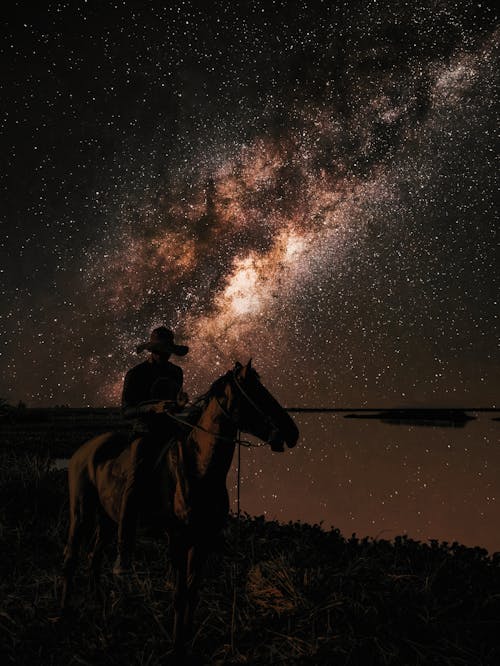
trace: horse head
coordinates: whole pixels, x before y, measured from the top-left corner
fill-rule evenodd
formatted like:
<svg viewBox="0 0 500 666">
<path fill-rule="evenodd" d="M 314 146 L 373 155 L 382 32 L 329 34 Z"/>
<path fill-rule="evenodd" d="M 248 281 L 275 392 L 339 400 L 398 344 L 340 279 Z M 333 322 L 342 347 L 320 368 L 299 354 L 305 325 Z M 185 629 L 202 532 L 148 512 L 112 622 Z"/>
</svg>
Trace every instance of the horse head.
<svg viewBox="0 0 500 666">
<path fill-rule="evenodd" d="M 240 430 L 253 435 L 270 444 L 273 451 L 284 452 L 284 442 L 290 448 L 296 445 L 299 434 L 298 429 L 293 420 L 286 411 L 263 385 L 258 374 L 252 367 L 251 360 L 244 366 L 237 362 L 232 370 L 227 373 L 227 389 L 230 393 L 234 421 Z"/>
</svg>

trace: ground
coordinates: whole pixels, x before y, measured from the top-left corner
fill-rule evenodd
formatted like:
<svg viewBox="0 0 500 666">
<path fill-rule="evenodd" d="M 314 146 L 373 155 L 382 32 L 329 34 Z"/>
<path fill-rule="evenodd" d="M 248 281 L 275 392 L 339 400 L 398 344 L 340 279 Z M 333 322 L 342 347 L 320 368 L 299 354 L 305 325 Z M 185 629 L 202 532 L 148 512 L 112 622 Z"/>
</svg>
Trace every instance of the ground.
<svg viewBox="0 0 500 666">
<path fill-rule="evenodd" d="M 500 663 L 500 554 L 489 556 L 485 550 L 444 543 L 421 543 L 402 536 L 391 542 L 342 536 L 338 531 L 300 523 L 280 524 L 257 517 L 230 518 L 224 541 L 208 562 L 191 650 L 195 663 L 218 664 L 419 664 L 478 665 Z M 52 455 L 62 455 L 64 448 L 57 438 L 25 434 L 4 436 L 0 452 L 0 650 L 3 664 L 171 664 L 172 580 L 166 539 L 163 534 L 140 531 L 135 572 L 128 580 L 118 580 L 109 573 L 115 550 L 111 546 L 105 557 L 101 604 L 89 588 L 84 558 L 76 579 L 75 610 L 70 620 L 56 622 L 62 555 L 67 529 L 67 484 L 65 471 L 52 469 Z M 81 440 L 81 432 L 64 433 L 66 450 Z"/>
</svg>

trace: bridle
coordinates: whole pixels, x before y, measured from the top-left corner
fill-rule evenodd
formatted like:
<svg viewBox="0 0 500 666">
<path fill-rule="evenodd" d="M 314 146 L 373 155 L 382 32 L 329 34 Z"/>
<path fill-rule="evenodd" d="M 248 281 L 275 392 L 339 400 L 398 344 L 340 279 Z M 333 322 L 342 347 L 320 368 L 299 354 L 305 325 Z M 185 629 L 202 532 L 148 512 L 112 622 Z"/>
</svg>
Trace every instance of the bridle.
<svg viewBox="0 0 500 666">
<path fill-rule="evenodd" d="M 234 383 L 242 395 L 251 406 L 265 421 L 270 427 L 271 431 L 275 431 L 279 432 L 279 429 L 276 425 L 272 418 L 267 415 L 259 406 L 248 394 L 238 380 L 237 375 L 235 370 L 232 371 Z"/>
</svg>

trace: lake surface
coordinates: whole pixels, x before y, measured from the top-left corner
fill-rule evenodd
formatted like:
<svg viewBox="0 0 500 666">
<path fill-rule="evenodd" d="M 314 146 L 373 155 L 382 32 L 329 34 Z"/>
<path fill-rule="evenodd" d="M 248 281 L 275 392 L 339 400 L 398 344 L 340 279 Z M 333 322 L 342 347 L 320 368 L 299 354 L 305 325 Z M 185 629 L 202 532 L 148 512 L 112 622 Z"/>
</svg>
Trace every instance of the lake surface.
<svg viewBox="0 0 500 666">
<path fill-rule="evenodd" d="M 493 552 L 500 549 L 500 422 L 492 421 L 492 415 L 481 415 L 463 428 L 393 425 L 371 420 L 348 420 L 339 415 L 301 414 L 294 417 L 302 435 L 297 447 L 282 454 L 265 449 L 241 449 L 241 510 L 283 521 L 323 522 L 325 528 L 338 527 L 344 535 L 375 536 L 389 539 L 403 533 L 420 540 L 434 539 L 460 542 L 469 546 L 482 546 Z M 236 507 L 236 472 L 233 468 L 229 483 L 233 507 Z"/>
</svg>

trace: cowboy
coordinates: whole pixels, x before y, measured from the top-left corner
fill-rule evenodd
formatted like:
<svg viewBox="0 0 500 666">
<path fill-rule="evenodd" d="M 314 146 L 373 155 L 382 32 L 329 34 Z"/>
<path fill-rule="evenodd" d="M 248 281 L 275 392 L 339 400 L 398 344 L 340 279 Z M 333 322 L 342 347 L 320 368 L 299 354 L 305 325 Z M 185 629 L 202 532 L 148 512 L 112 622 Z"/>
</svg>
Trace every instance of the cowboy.
<svg viewBox="0 0 500 666">
<path fill-rule="evenodd" d="M 169 361 L 171 354 L 178 356 L 185 356 L 189 350 L 187 346 L 174 344 L 174 335 L 172 331 L 163 326 L 152 330 L 149 341 L 136 347 L 137 353 L 147 350 L 151 352 L 150 357 L 145 361 L 130 369 L 125 377 L 122 395 L 122 413 L 125 418 L 133 420 L 133 432 L 138 433 L 150 433 L 164 427 L 165 419 L 159 419 L 158 415 L 164 413 L 169 407 L 184 406 L 187 401 L 187 395 L 182 391 L 183 385 L 183 372 L 181 368 Z"/>
<path fill-rule="evenodd" d="M 174 335 L 172 331 L 163 326 L 152 330 L 149 341 L 136 347 L 137 354 L 147 349 L 151 354 L 148 359 L 130 369 L 125 376 L 122 395 L 122 413 L 125 418 L 132 420 L 132 435 L 130 448 L 131 462 L 124 489 L 121 503 L 118 536 L 118 555 L 112 572 L 119 575 L 126 573 L 130 570 L 132 552 L 135 540 L 135 531 L 141 491 L 152 472 L 154 463 L 157 459 L 163 445 L 177 433 L 176 422 L 167 414 L 181 410 L 187 402 L 187 396 L 183 390 L 183 370 L 169 361 L 171 355 L 184 356 L 188 353 L 188 346 L 174 344 Z"/>
</svg>

